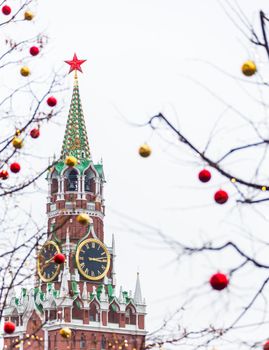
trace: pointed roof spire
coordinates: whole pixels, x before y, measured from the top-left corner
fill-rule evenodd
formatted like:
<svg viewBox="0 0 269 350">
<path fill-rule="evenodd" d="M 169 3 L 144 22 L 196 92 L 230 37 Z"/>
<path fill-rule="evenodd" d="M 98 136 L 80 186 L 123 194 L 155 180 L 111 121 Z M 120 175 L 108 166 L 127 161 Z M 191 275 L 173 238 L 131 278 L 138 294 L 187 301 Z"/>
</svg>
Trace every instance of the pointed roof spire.
<svg viewBox="0 0 269 350">
<path fill-rule="evenodd" d="M 137 272 L 137 277 L 135 290 L 134 297 L 134 302 L 137 304 L 142 304 L 142 294 L 141 289 L 139 276 L 139 272 Z"/>
<path fill-rule="evenodd" d="M 79 91 L 78 79 L 77 74 L 77 70 L 82 71 L 80 65 L 86 61 L 84 60 L 78 60 L 76 54 L 75 54 L 72 61 L 64 61 L 70 65 L 70 69 L 69 73 L 75 71 L 73 91 L 65 132 L 62 148 L 61 157 L 63 160 L 67 156 L 71 155 L 75 157 L 79 160 L 87 159 L 87 160 L 91 159 L 88 138 L 82 107 Z"/>
</svg>

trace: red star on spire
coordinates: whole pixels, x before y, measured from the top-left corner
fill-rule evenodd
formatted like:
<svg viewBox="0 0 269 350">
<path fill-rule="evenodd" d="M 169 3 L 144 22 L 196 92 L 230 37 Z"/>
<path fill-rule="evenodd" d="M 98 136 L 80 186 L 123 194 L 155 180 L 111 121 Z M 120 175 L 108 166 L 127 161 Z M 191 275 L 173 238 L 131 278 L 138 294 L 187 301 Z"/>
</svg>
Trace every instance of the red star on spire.
<svg viewBox="0 0 269 350">
<path fill-rule="evenodd" d="M 87 60 L 78 60 L 77 55 L 76 57 L 76 52 L 73 57 L 73 60 L 65 61 L 64 62 L 70 65 L 70 68 L 69 73 L 70 73 L 75 70 L 75 71 L 79 70 L 78 71 L 82 72 L 82 70 L 80 66 L 82 65 L 80 64 L 82 64 Z"/>
</svg>

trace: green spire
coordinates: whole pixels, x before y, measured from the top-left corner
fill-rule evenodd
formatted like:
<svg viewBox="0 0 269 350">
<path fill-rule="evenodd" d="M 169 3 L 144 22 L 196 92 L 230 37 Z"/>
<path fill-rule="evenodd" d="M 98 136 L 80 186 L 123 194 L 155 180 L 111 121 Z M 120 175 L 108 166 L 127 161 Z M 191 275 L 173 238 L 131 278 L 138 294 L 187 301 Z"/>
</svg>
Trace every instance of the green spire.
<svg viewBox="0 0 269 350">
<path fill-rule="evenodd" d="M 68 156 L 73 156 L 79 160 L 90 160 L 91 158 L 88 140 L 86 127 L 83 112 L 80 98 L 77 74 L 75 74 L 75 78 L 71 103 L 69 111 L 65 133 L 62 147 L 61 158 L 64 159 Z"/>
</svg>

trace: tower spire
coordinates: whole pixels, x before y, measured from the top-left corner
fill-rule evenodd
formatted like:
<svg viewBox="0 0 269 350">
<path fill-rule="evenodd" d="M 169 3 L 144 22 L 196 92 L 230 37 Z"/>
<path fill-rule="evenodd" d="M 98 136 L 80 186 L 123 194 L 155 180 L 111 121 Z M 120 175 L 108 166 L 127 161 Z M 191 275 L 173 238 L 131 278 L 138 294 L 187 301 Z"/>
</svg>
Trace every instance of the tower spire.
<svg viewBox="0 0 269 350">
<path fill-rule="evenodd" d="M 78 60 L 75 53 L 72 61 L 64 61 L 70 65 L 70 69 L 69 73 L 75 70 L 73 92 L 67 121 L 63 143 L 62 148 L 61 157 L 63 160 L 67 156 L 71 155 L 78 159 L 78 161 L 85 159 L 89 160 L 91 158 L 88 139 L 86 127 L 82 107 L 79 91 L 79 87 L 77 73 L 78 70 L 82 72 L 80 65 L 86 61 L 84 60 Z"/>
<path fill-rule="evenodd" d="M 139 272 L 137 272 L 137 278 L 136 283 L 134 296 L 134 300 L 136 304 L 142 304 L 142 294 L 141 289 L 139 276 Z"/>
</svg>

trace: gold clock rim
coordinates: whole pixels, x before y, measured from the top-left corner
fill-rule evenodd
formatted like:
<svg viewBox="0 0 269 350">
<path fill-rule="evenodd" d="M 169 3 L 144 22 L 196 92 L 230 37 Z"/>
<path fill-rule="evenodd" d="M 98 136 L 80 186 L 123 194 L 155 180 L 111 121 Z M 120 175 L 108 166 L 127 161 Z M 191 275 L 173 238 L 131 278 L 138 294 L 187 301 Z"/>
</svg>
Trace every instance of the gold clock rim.
<svg viewBox="0 0 269 350">
<path fill-rule="evenodd" d="M 104 243 L 97 239 L 93 238 L 88 238 L 80 243 L 78 247 L 77 246 L 76 254 L 75 258 L 78 269 L 82 276 L 89 280 L 96 281 L 102 279 L 106 275 L 109 270 L 110 266 L 110 254 L 107 248 Z M 104 250 L 106 254 L 107 258 L 107 264 L 106 268 L 102 274 L 96 277 L 93 277 L 86 274 L 80 266 L 79 259 L 79 254 L 83 246 L 90 242 L 94 242 L 100 245 Z"/>
<path fill-rule="evenodd" d="M 39 252 L 37 262 L 37 266 L 38 274 L 40 278 L 43 282 L 50 282 L 54 280 L 55 278 L 59 273 L 60 269 L 60 265 L 58 265 L 56 270 L 53 276 L 49 278 L 46 278 L 41 274 L 40 267 L 39 257 L 43 248 L 48 245 L 51 244 L 56 248 L 58 254 L 59 253 L 61 252 L 59 246 L 53 241 L 47 241 L 41 248 Z"/>
</svg>

